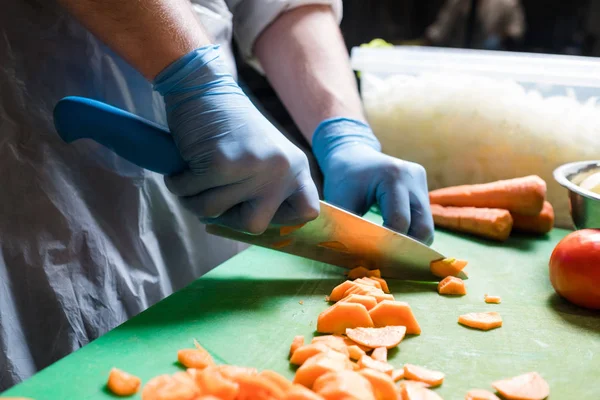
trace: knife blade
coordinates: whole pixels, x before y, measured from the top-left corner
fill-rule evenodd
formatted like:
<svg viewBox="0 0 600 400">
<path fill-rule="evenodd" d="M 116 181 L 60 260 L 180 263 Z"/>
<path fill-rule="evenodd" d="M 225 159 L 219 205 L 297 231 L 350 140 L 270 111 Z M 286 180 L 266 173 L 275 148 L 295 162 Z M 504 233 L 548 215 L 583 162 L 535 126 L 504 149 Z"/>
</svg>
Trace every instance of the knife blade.
<svg viewBox="0 0 600 400">
<path fill-rule="evenodd" d="M 271 226 L 262 235 L 251 235 L 218 225 L 207 225 L 206 230 L 211 234 L 350 269 L 359 266 L 381 270 L 382 276 L 391 278 L 432 281 L 437 279 L 430 273 L 429 262 L 445 258 L 442 254 L 414 239 L 391 230 L 321 200 L 319 217 L 297 228 Z M 68 143 L 81 139 L 91 139 L 103 145 L 129 161 L 143 168 L 163 174 L 176 174 L 185 169 L 187 165 L 181 157 L 169 131 L 163 127 L 126 111 L 92 99 L 70 96 L 60 100 L 54 108 L 54 123 L 59 136 Z"/>
</svg>

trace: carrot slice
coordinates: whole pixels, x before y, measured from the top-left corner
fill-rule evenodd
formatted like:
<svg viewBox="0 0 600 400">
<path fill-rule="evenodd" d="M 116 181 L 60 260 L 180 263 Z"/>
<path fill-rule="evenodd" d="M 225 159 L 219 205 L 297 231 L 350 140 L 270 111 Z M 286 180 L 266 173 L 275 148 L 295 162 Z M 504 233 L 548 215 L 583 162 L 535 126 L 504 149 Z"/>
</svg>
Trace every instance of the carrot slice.
<svg viewBox="0 0 600 400">
<path fill-rule="evenodd" d="M 362 345 L 355 342 L 349 338 L 345 336 L 342 336 L 346 345 L 349 346 L 355 345 L 365 352 L 372 350 L 369 347 L 365 346 Z"/>
<path fill-rule="evenodd" d="M 339 302 L 324 311 L 318 316 L 317 325 L 317 331 L 323 333 L 336 333 L 341 334 L 345 332 L 347 328 L 364 327 L 373 327 L 373 322 L 365 306 L 357 303 Z"/>
<path fill-rule="evenodd" d="M 375 328 L 362 328 L 346 329 L 346 335 L 355 342 L 370 348 L 379 348 L 377 347 L 391 348 L 395 347 L 401 342 L 405 335 L 406 331 L 406 326 L 385 326 L 387 327 Z"/>
<path fill-rule="evenodd" d="M 421 334 L 421 329 L 414 315 L 410 306 L 405 302 L 384 300 L 368 312 L 373 322 L 376 327 L 397 326 L 406 326 L 406 334 Z"/>
<path fill-rule="evenodd" d="M 346 246 L 342 243 L 338 241 L 329 241 L 325 242 L 322 242 L 316 245 L 319 247 L 325 248 L 333 250 L 340 252 L 347 252 L 348 250 Z"/>
<path fill-rule="evenodd" d="M 444 295 L 466 295 L 466 289 L 464 281 L 462 279 L 452 276 L 448 276 L 438 283 L 438 293 Z"/>
<path fill-rule="evenodd" d="M 150 380 L 145 384 L 141 394 L 142 400 L 192 400 L 200 394 L 199 389 L 192 378 L 189 376 L 189 382 L 182 378 L 182 376 L 176 374 L 172 376 L 167 374 L 163 375 L 160 375 Z"/>
<path fill-rule="evenodd" d="M 495 296 L 487 295 L 487 293 L 484 297 L 485 302 L 488 303 L 498 304 L 501 303 L 501 297 L 499 296 Z"/>
<path fill-rule="evenodd" d="M 378 371 L 371 369 L 361 369 L 358 373 L 367 379 L 371 384 L 375 398 L 378 400 L 396 399 L 396 388 L 393 380 L 388 374 Z"/>
<path fill-rule="evenodd" d="M 280 387 L 269 378 L 259 375 L 245 375 L 243 374 L 237 377 L 236 382 L 239 386 L 239 391 L 236 400 L 264 399 L 264 400 L 271 399 L 280 399 L 284 397 L 285 393 Z"/>
<path fill-rule="evenodd" d="M 523 232 L 538 234 L 545 234 L 553 229 L 555 216 L 552 204 L 545 200 L 542 211 L 538 215 L 532 216 L 523 215 L 515 213 L 511 213 L 513 220 L 513 230 Z"/>
<path fill-rule="evenodd" d="M 349 357 L 350 359 L 358 361 L 362 356 L 366 354 L 361 348 L 356 345 L 352 345 L 347 347 L 349 353 Z"/>
<path fill-rule="evenodd" d="M 293 385 L 291 381 L 279 374 L 271 370 L 262 370 L 258 375 L 266 378 L 270 380 L 280 388 L 284 393 L 291 389 L 292 385 Z"/>
<path fill-rule="evenodd" d="M 375 278 L 381 278 L 381 271 L 378 269 L 374 269 L 376 270 L 369 270 L 367 274 L 367 276 L 374 279 Z"/>
<path fill-rule="evenodd" d="M 370 278 L 380 283 L 382 289 L 384 293 L 388 293 L 389 295 L 390 291 L 387 282 L 383 279 L 379 277 L 372 277 Z"/>
<path fill-rule="evenodd" d="M 378 347 L 373 350 L 373 351 L 371 355 L 372 358 L 379 361 L 387 362 L 387 347 Z"/>
<path fill-rule="evenodd" d="M 352 365 L 348 357 L 334 351 L 330 351 L 329 353 L 316 354 L 300 366 L 296 372 L 293 383 L 297 383 L 305 386 L 311 388 L 318 377 L 328 372 L 337 372 L 352 369 Z"/>
<path fill-rule="evenodd" d="M 351 400 L 376 400 L 373 394 L 373 388 L 369 380 L 359 373 L 353 371 L 330 372 L 321 376 L 314 382 L 313 390 L 327 400 L 336 400 L 340 399 Z"/>
<path fill-rule="evenodd" d="M 312 343 L 319 343 L 324 345 L 328 347 L 332 350 L 339 352 L 347 356 L 349 354 L 346 343 L 344 341 L 341 336 L 333 335 L 325 335 L 323 336 L 318 336 L 313 339 Z"/>
<path fill-rule="evenodd" d="M 239 390 L 239 385 L 231 379 L 225 376 L 220 368 L 216 366 L 210 366 L 200 370 L 190 369 L 187 371 L 194 379 L 202 394 L 205 395 L 212 395 L 223 400 L 233 400 L 237 397 Z"/>
<path fill-rule="evenodd" d="M 451 207 L 432 204 L 430 209 L 436 226 L 457 232 L 466 233 L 497 241 L 505 241 L 510 235 L 513 225 L 513 219 L 509 211 L 503 209 L 487 208 L 459 207 Z"/>
<path fill-rule="evenodd" d="M 548 383 L 536 372 L 531 372 L 511 378 L 497 381 L 492 383 L 492 387 L 508 400 L 542 400 L 549 396 L 550 390 Z"/>
<path fill-rule="evenodd" d="M 481 184 L 455 186 L 431 191 L 429 195 L 431 204 L 438 204 L 444 206 L 490 208 L 503 209 L 525 215 L 536 215 L 541 212 L 546 195 L 546 182 L 538 176 L 532 175 L 513 179 L 503 180 Z"/>
<path fill-rule="evenodd" d="M 400 391 L 402 400 L 443 400 L 438 394 L 433 391 L 428 389 L 425 385 L 420 382 L 403 381 L 400 385 Z"/>
<path fill-rule="evenodd" d="M 458 322 L 461 324 L 469 327 L 486 331 L 495 328 L 502 327 L 502 319 L 500 315 L 496 312 L 482 312 L 480 313 L 470 313 L 459 316 Z"/>
<path fill-rule="evenodd" d="M 375 287 L 382 290 L 380 282 L 369 277 L 363 277 L 365 278 L 361 278 L 354 280 L 356 281 L 353 282 Z"/>
<path fill-rule="evenodd" d="M 295 336 L 291 344 L 290 349 L 289 356 L 291 359 L 291 357 L 296 350 L 300 347 L 304 345 L 304 336 L 300 335 L 296 336 Z"/>
<path fill-rule="evenodd" d="M 456 276 L 467 266 L 467 261 L 462 260 L 458 260 L 454 258 L 445 258 L 447 259 L 437 260 L 430 263 L 430 271 L 436 276 L 441 278 L 445 278 L 449 276 Z"/>
<path fill-rule="evenodd" d="M 324 398 L 318 394 L 307 388 L 299 384 L 293 384 L 291 389 L 287 392 L 283 400 L 324 400 Z"/>
<path fill-rule="evenodd" d="M 468 392 L 465 398 L 465 400 L 500 400 L 496 395 L 486 390 L 482 389 L 473 389 Z"/>
<path fill-rule="evenodd" d="M 372 294 L 368 294 L 374 297 L 376 299 L 377 303 L 379 303 L 385 300 L 394 301 L 395 301 L 395 299 L 393 295 L 389 294 L 381 293 L 383 294 L 376 293 Z"/>
<path fill-rule="evenodd" d="M 218 365 L 218 366 L 211 367 L 219 371 L 222 375 L 228 379 L 235 381 L 239 375 L 257 375 L 258 371 L 254 368 L 237 366 L 233 365 Z"/>
<path fill-rule="evenodd" d="M 433 387 L 441 385 L 443 382 L 445 375 L 441 372 L 430 370 L 425 368 L 410 364 L 404 364 L 404 379 L 410 380 L 424 382 Z"/>
<path fill-rule="evenodd" d="M 344 297 L 345 297 L 345 292 L 350 288 L 354 286 L 354 282 L 350 280 L 347 280 L 342 283 L 338 285 L 334 288 L 329 296 L 329 301 L 336 302 L 340 300 Z"/>
<path fill-rule="evenodd" d="M 348 279 L 354 280 L 360 278 L 367 277 L 369 273 L 369 269 L 368 269 L 364 267 L 360 266 L 350 270 L 347 275 Z"/>
<path fill-rule="evenodd" d="M 129 396 L 134 394 L 138 392 L 141 384 L 141 380 L 136 376 L 130 374 L 117 368 L 112 368 L 110 372 L 107 384 L 107 388 L 113 393 L 119 396 Z"/>
<path fill-rule="evenodd" d="M 400 369 L 394 369 L 392 372 L 391 376 L 393 381 L 396 382 L 404 378 L 404 369 L 402 368 Z"/>
<path fill-rule="evenodd" d="M 344 302 L 357 303 L 364 305 L 368 311 L 369 310 L 372 309 L 377 303 L 376 299 L 374 297 L 365 295 L 352 294 L 348 296 L 343 298 L 340 302 Z"/>
<path fill-rule="evenodd" d="M 206 350 L 201 347 L 197 347 L 196 349 L 183 349 L 178 351 L 178 359 L 179 363 L 188 368 L 196 368 L 200 369 L 216 364 L 211 356 Z"/>
<path fill-rule="evenodd" d="M 280 228 L 280 236 L 284 236 L 288 235 L 297 230 L 303 227 L 306 224 L 299 224 L 301 225 L 289 226 L 284 226 Z"/>
<path fill-rule="evenodd" d="M 290 359 L 290 363 L 296 365 L 302 365 L 308 359 L 319 353 L 326 353 L 333 350 L 328 346 L 324 343 L 311 343 L 300 347 L 293 353 Z"/>
<path fill-rule="evenodd" d="M 362 369 L 367 368 L 379 371 L 387 374 L 391 376 L 394 369 L 394 367 L 386 362 L 378 361 L 373 359 L 367 355 L 363 355 L 359 361 L 358 364 Z"/>
</svg>

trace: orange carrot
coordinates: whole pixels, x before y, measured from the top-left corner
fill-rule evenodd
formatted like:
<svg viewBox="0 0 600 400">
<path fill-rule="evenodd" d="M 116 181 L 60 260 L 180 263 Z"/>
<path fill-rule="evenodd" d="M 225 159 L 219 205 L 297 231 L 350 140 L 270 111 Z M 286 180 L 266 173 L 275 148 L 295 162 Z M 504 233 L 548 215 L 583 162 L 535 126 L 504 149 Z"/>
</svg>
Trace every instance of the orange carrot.
<svg viewBox="0 0 600 400">
<path fill-rule="evenodd" d="M 329 353 L 318 354 L 310 358 L 297 369 L 293 383 L 301 384 L 311 389 L 316 379 L 328 372 L 337 372 L 347 370 L 352 370 L 352 365 L 348 357 L 334 351 L 330 351 Z"/>
<path fill-rule="evenodd" d="M 300 335 L 296 336 L 295 336 L 290 347 L 289 357 L 291 357 L 296 350 L 300 347 L 304 345 L 304 336 Z"/>
<path fill-rule="evenodd" d="M 466 289 L 465 284 L 463 280 L 457 277 L 452 276 L 448 276 L 438 283 L 437 289 L 439 294 L 448 295 L 466 295 Z"/>
<path fill-rule="evenodd" d="M 321 333 L 331 333 L 344 334 L 347 328 L 364 327 L 373 327 L 373 322 L 365 306 L 357 303 L 339 302 L 319 314 L 317 321 L 317 331 Z"/>
<path fill-rule="evenodd" d="M 542 400 L 548 397 L 550 393 L 549 384 L 536 372 L 531 372 L 511 378 L 497 381 L 492 383 L 492 387 L 500 393 L 505 399 L 524 400 Z"/>
<path fill-rule="evenodd" d="M 504 209 L 518 214 L 535 216 L 541 212 L 546 195 L 546 182 L 538 176 L 533 175 L 524 177 L 481 184 L 456 186 L 430 191 L 430 203 L 445 206 L 491 208 Z"/>
<path fill-rule="evenodd" d="M 396 388 L 393 380 L 388 374 L 378 371 L 370 369 L 361 369 L 358 373 L 367 379 L 371 384 L 376 400 L 396 399 Z"/>
<path fill-rule="evenodd" d="M 463 325 L 469 327 L 486 331 L 495 328 L 502 327 L 502 319 L 500 315 L 496 312 L 482 312 L 480 313 L 470 313 L 459 316 L 458 322 Z"/>
<path fill-rule="evenodd" d="M 409 381 L 401 382 L 399 390 L 402 400 L 442 400 L 442 398 L 435 392 L 427 388 L 427 385 L 420 382 Z"/>
<path fill-rule="evenodd" d="M 193 399 L 199 395 L 200 395 L 200 390 L 190 375 L 184 372 L 174 374 L 173 376 L 167 374 L 156 376 L 146 383 L 141 394 L 141 398 L 144 400 L 177 399 Z M 188 375 L 188 380 L 183 378 L 183 375 Z"/>
<path fill-rule="evenodd" d="M 382 289 L 384 293 L 390 293 L 387 283 L 384 279 L 373 276 L 373 277 L 370 278 L 380 283 L 381 289 Z"/>
<path fill-rule="evenodd" d="M 396 382 L 404 378 L 404 369 L 402 368 L 398 369 L 393 370 L 391 376 L 394 382 Z"/>
<path fill-rule="evenodd" d="M 407 330 L 406 326 L 384 326 L 386 327 L 374 328 L 364 328 L 346 329 L 346 335 L 352 340 L 357 343 L 370 348 L 377 348 L 381 347 L 389 349 L 397 346 L 403 339 Z"/>
<path fill-rule="evenodd" d="M 276 372 L 271 370 L 262 370 L 258 375 L 266 378 L 270 380 L 275 384 L 282 390 L 286 392 L 292 388 L 292 382 Z"/>
<path fill-rule="evenodd" d="M 442 228 L 459 232 L 466 233 L 490 239 L 501 241 L 505 241 L 510 234 L 513 224 L 513 220 L 509 211 L 501 209 L 465 207 L 445 207 L 440 205 L 432 204 L 431 209 L 435 225 Z"/>
<path fill-rule="evenodd" d="M 447 258 L 439 260 L 433 261 L 430 264 L 430 269 L 432 273 L 436 276 L 441 278 L 445 278 L 449 276 L 457 276 L 461 273 L 468 263 L 467 261 L 462 260 L 458 260 L 454 258 Z M 465 275 L 467 273 L 463 272 Z"/>
<path fill-rule="evenodd" d="M 347 275 L 348 279 L 354 280 L 360 278 L 367 277 L 369 273 L 369 270 L 364 267 L 360 266 L 350 270 Z"/>
<path fill-rule="evenodd" d="M 312 357 L 317 354 L 323 353 L 327 353 L 333 350 L 324 343 L 312 343 L 301 346 L 296 350 L 295 350 L 290 359 L 290 363 L 296 365 L 301 365 L 305 363 L 307 359 Z"/>
<path fill-rule="evenodd" d="M 198 348 L 194 349 L 183 349 L 178 351 L 178 362 L 187 368 L 196 368 L 201 369 L 211 365 L 215 365 L 214 361 L 208 352 L 202 348 Z"/>
<path fill-rule="evenodd" d="M 358 363 L 361 369 L 372 369 L 387 374 L 391 376 L 394 369 L 394 367 L 386 362 L 384 362 L 372 359 L 369 355 L 365 355 L 361 357 Z"/>
<path fill-rule="evenodd" d="M 373 394 L 373 388 L 369 380 L 359 373 L 352 371 L 330 372 L 321 376 L 314 382 L 313 390 L 328 400 L 339 399 L 349 399 L 376 400 Z"/>
<path fill-rule="evenodd" d="M 486 390 L 482 389 L 473 389 L 466 393 L 468 394 L 465 396 L 465 400 L 500 400 L 496 395 Z"/>
<path fill-rule="evenodd" d="M 421 367 L 414 365 L 408 364 L 404 364 L 404 379 L 411 380 L 423 382 L 433 387 L 438 386 L 442 384 L 445 376 L 443 373 L 436 371 L 431 370 Z"/>
<path fill-rule="evenodd" d="M 376 327 L 397 326 L 406 326 L 406 334 L 421 334 L 421 329 L 408 303 L 397 301 L 384 300 L 368 312 L 373 322 Z"/>
<path fill-rule="evenodd" d="M 358 303 L 363 305 L 369 310 L 376 306 L 377 302 L 375 298 L 371 296 L 355 294 L 352 294 L 348 296 L 339 301 L 342 302 Z"/>
<path fill-rule="evenodd" d="M 324 400 L 324 398 L 306 387 L 299 384 L 293 384 L 291 389 L 287 392 L 283 400 Z"/>
<path fill-rule="evenodd" d="M 375 360 L 387 362 L 387 347 L 378 347 L 373 350 L 371 356 Z"/>
<path fill-rule="evenodd" d="M 285 391 L 275 382 L 267 377 L 259 375 L 241 375 L 237 377 L 235 382 L 239 385 L 238 399 L 280 399 L 284 397 Z"/>
<path fill-rule="evenodd" d="M 336 302 L 340 300 L 345 297 L 345 294 L 347 290 L 355 285 L 353 281 L 349 280 L 347 280 L 342 283 L 338 285 L 334 288 L 329 296 L 329 301 Z"/>
<path fill-rule="evenodd" d="M 202 370 L 188 369 L 188 373 L 194 378 L 196 385 L 200 388 L 202 395 L 213 395 L 220 399 L 234 400 L 237 396 L 239 391 L 239 385 L 220 371 L 222 370 L 215 366 L 210 366 Z"/>
<path fill-rule="evenodd" d="M 511 213 L 513 220 L 513 230 L 518 231 L 539 234 L 545 234 L 552 230 L 554 223 L 555 216 L 552 204 L 545 200 L 542 211 L 538 215 L 532 216 Z"/>
<path fill-rule="evenodd" d="M 484 299 L 485 302 L 488 303 L 497 304 L 501 303 L 501 297 L 499 296 L 493 296 L 485 294 Z"/>
<path fill-rule="evenodd" d="M 347 346 L 348 350 L 350 359 L 358 361 L 362 356 L 366 354 L 364 350 L 362 350 L 359 346 L 355 345 Z"/>
<path fill-rule="evenodd" d="M 107 388 L 113 393 L 119 396 L 129 396 L 135 394 L 139 389 L 141 384 L 141 380 L 137 377 L 126 372 L 116 368 L 112 368 L 110 372 L 107 384 Z"/>
</svg>

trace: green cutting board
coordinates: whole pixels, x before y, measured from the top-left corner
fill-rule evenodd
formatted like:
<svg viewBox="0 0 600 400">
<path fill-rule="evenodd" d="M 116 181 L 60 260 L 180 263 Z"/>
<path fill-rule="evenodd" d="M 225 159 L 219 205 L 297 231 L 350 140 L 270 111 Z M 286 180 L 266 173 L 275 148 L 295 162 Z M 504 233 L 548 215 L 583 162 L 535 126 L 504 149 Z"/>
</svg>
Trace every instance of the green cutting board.
<svg viewBox="0 0 600 400">
<path fill-rule="evenodd" d="M 391 355 L 390 362 L 398 367 L 408 362 L 445 372 L 447 378 L 437 392 L 447 400 L 462 399 L 469 388 L 490 388 L 491 381 L 537 370 L 551 385 L 551 399 L 600 400 L 600 314 L 580 309 L 568 304 L 555 295 L 549 281 L 547 264 L 552 248 L 568 231 L 554 230 L 548 237 L 535 239 L 522 237 L 514 238 L 503 244 L 494 244 L 438 231 L 434 246 L 445 255 L 469 260 L 468 295 L 458 298 L 442 297 L 436 293 L 436 284 L 390 281 L 390 288 L 396 299 L 409 302 L 422 328 L 422 335 L 407 337 Z M 6 396 L 25 396 L 40 400 L 51 399 L 112 399 L 104 387 L 109 370 L 115 366 L 141 377 L 144 382 L 157 375 L 181 370 L 176 361 L 177 349 L 192 347 L 196 338 L 220 362 L 274 370 L 292 378 L 294 373 L 287 360 L 290 342 L 295 335 L 305 335 L 309 340 L 314 333 L 318 314 L 328 306 L 324 299 L 334 286 L 344 280 L 342 269 L 260 248 L 250 248 L 184 289 L 5 393 Z M 457 317 L 462 313 L 497 310 L 505 320 L 502 328 L 486 332 L 468 329 L 457 324 Z M 483 303 L 485 293 L 502 296 L 502 303 L 497 305 Z"/>
</svg>

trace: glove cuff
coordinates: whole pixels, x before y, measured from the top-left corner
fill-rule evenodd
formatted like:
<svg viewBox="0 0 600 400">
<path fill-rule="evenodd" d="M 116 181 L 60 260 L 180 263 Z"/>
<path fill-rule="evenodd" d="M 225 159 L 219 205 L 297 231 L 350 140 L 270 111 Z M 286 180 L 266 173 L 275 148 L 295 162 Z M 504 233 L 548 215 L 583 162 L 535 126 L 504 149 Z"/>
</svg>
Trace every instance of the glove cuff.
<svg viewBox="0 0 600 400">
<path fill-rule="evenodd" d="M 327 158 L 333 151 L 345 146 L 362 145 L 366 145 L 377 151 L 381 151 L 381 145 L 375 136 L 368 124 L 354 119 L 340 117 L 323 120 L 317 127 L 313 135 L 312 146 L 313 152 L 318 162 L 322 169 Z"/>
</svg>

